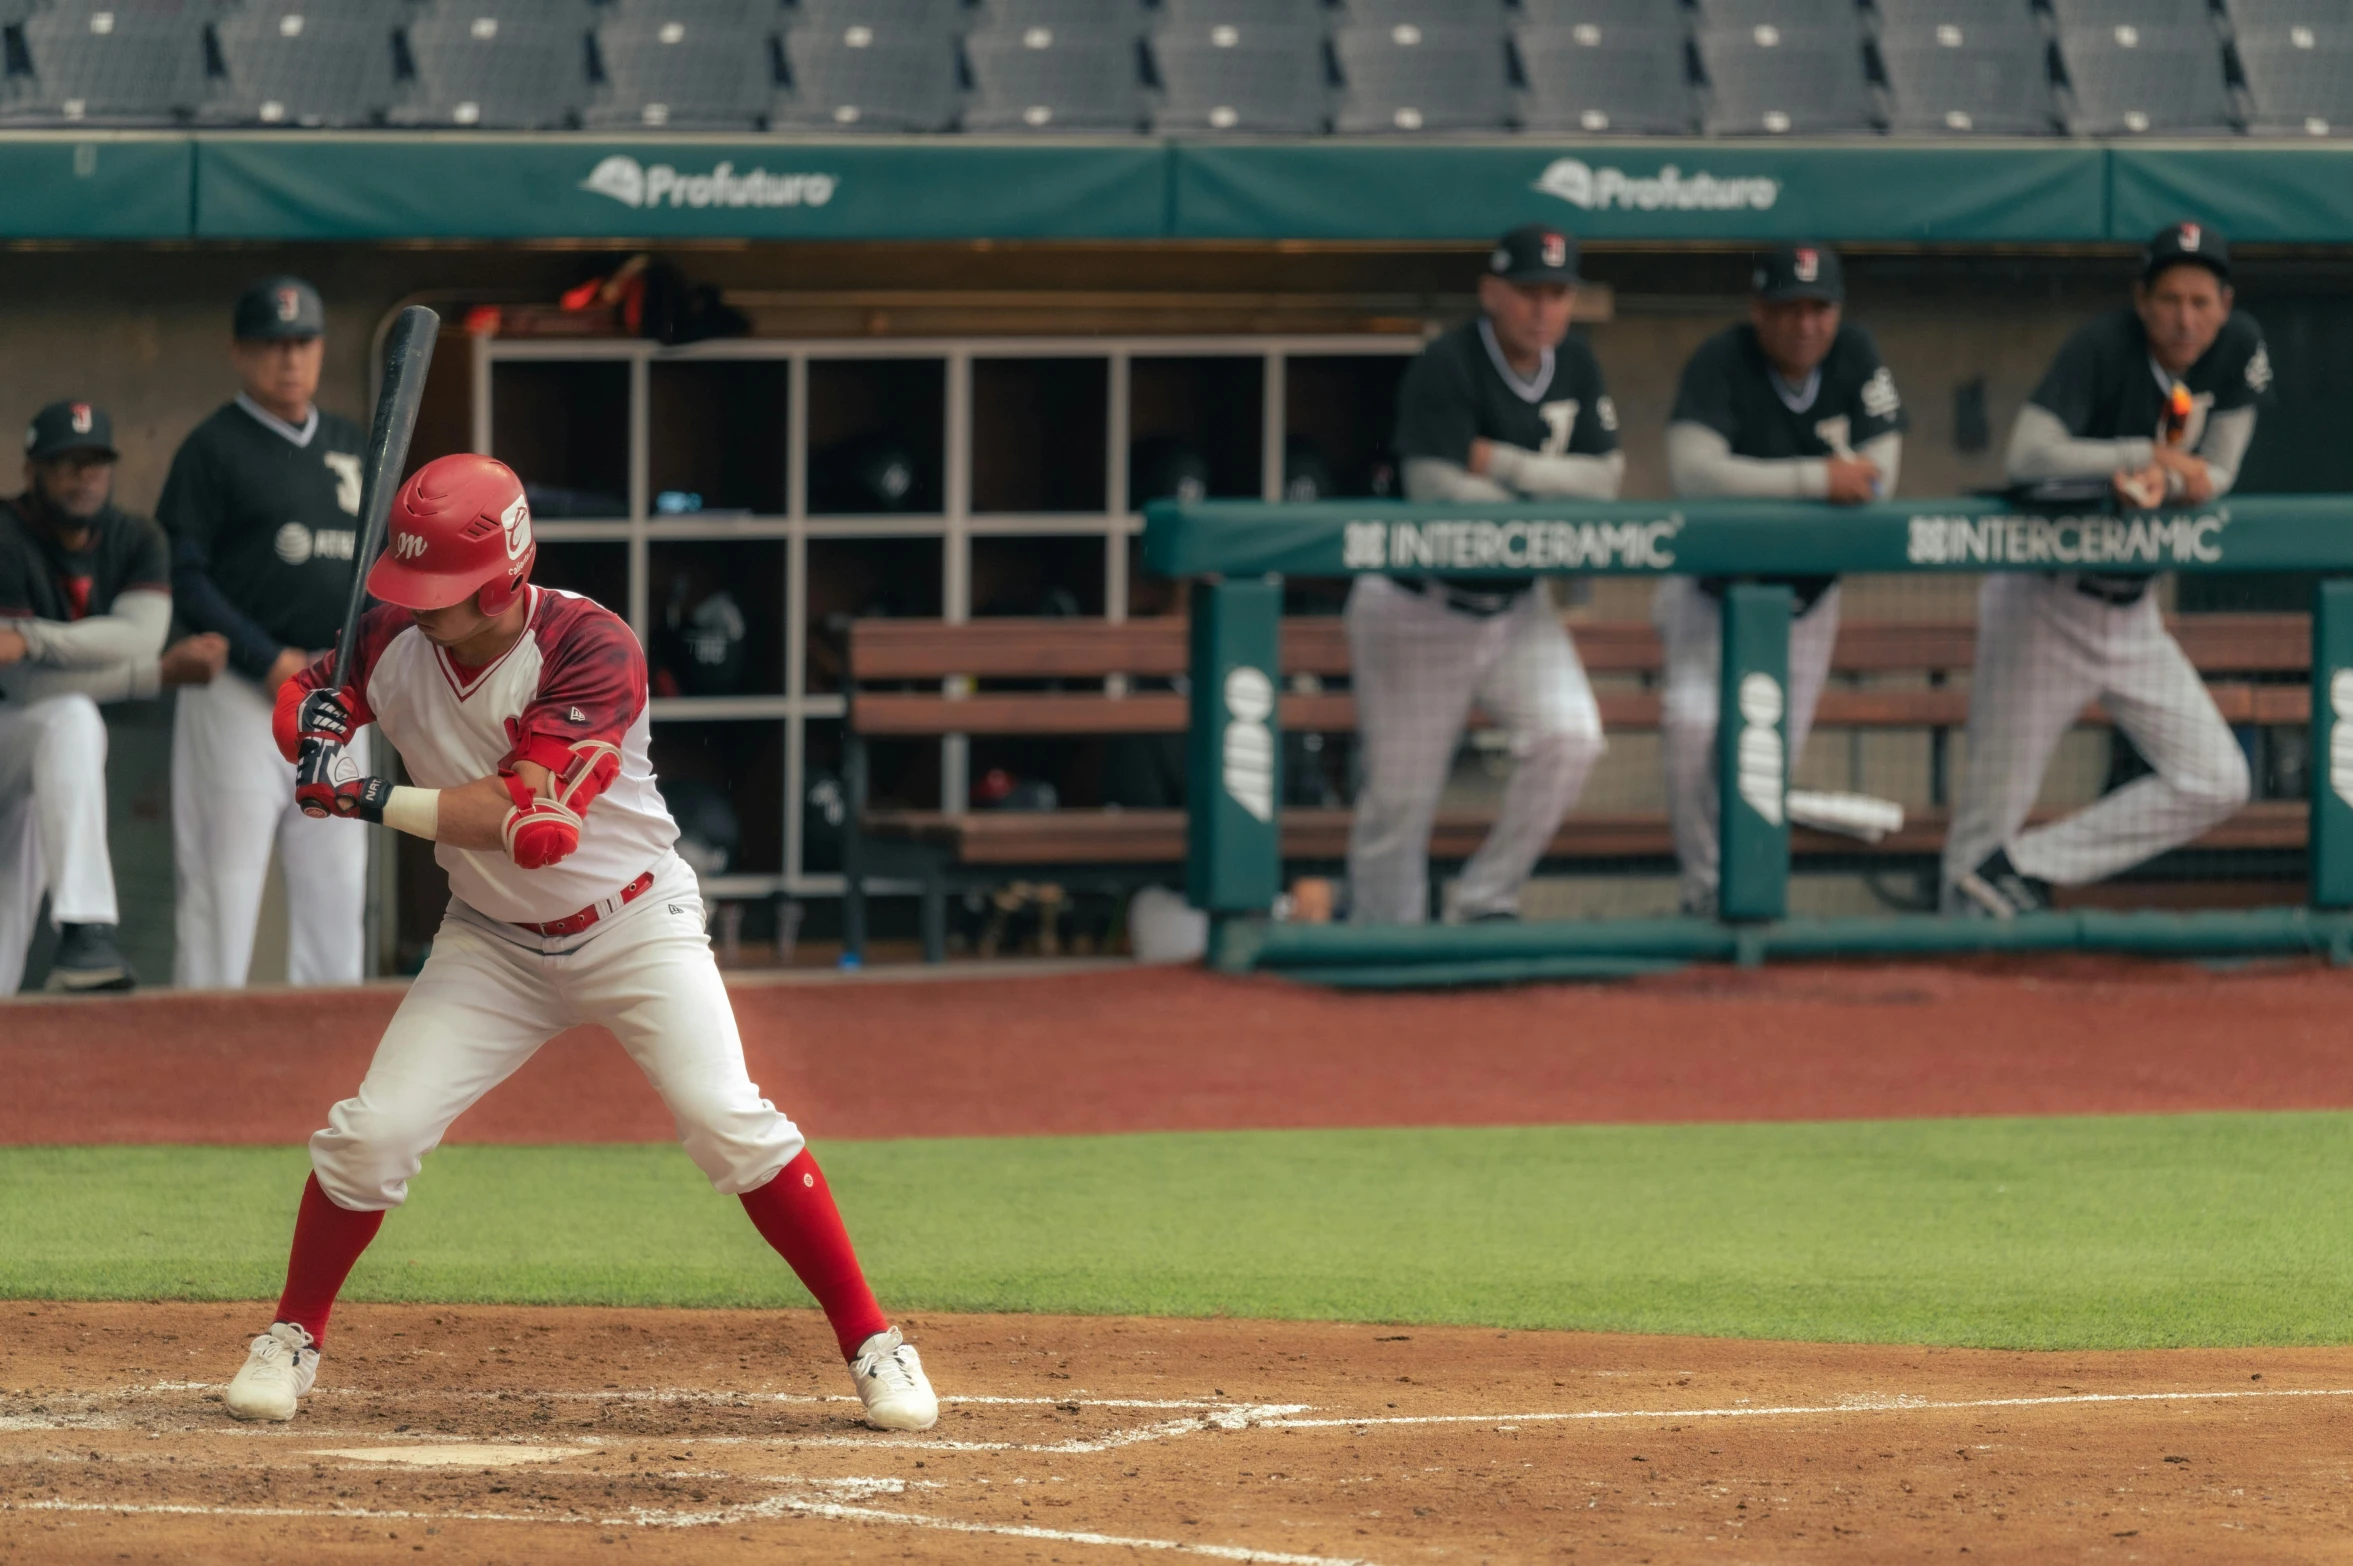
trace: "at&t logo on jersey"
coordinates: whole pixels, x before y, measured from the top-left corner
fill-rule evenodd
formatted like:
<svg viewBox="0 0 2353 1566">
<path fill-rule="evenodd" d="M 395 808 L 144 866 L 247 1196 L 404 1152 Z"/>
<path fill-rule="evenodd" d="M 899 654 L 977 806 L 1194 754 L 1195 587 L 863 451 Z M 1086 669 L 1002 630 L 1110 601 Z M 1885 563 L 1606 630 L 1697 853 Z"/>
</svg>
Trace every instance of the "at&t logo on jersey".
<svg viewBox="0 0 2353 1566">
<path fill-rule="evenodd" d="M 355 554 L 356 534 L 351 530 L 326 529 L 312 530 L 300 522 L 288 521 L 274 534 L 273 547 L 279 558 L 290 565 L 302 565 L 313 559 L 350 560 Z"/>
<path fill-rule="evenodd" d="M 1741 799 L 1771 825 L 1780 826 L 1784 811 L 1785 760 L 1780 725 L 1785 706 L 1781 684 L 1763 672 L 1751 672 L 1742 678 L 1738 692 L 1738 705 L 1742 726 L 1738 735 L 1736 755 L 1738 792 Z"/>
<path fill-rule="evenodd" d="M 1243 664 L 1228 672 L 1223 687 L 1227 716 L 1222 749 L 1222 782 L 1227 793 L 1257 821 L 1271 822 L 1274 812 L 1274 771 L 1275 745 L 1272 720 L 1275 708 L 1274 688 L 1266 671 Z"/>
</svg>

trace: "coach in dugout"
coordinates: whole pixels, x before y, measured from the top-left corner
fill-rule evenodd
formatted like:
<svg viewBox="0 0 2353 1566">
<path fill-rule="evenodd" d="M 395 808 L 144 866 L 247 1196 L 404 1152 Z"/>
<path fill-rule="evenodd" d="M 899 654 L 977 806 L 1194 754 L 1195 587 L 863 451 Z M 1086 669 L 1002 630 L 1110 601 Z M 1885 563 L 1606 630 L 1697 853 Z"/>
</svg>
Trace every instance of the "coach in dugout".
<svg viewBox="0 0 2353 1566">
<path fill-rule="evenodd" d="M 110 501 L 116 455 L 107 414 L 90 403 L 65 400 L 39 410 L 26 433 L 25 493 L 0 505 L 0 996 L 17 991 L 44 890 L 59 938 L 47 986 L 69 992 L 127 989 L 136 981 L 116 938 L 119 915 L 107 836 L 106 733 L 99 703 L 154 695 L 169 685 L 201 686 L 221 670 L 227 649 L 222 637 L 199 634 L 165 648 L 172 613 L 166 545 L 154 523 L 118 511 Z"/>
<path fill-rule="evenodd" d="M 1460 735 L 1474 698 L 1507 731 L 1514 764 L 1496 823 L 1449 893 L 1449 919 L 1514 918 L 1521 888 L 1605 747 L 1597 702 L 1548 594 L 1532 577 L 1458 578 L 1364 576 L 1354 584 L 1345 613 L 1365 769 L 1349 846 L 1351 917 L 1355 922 L 1419 924 L 1428 918 L 1427 845 Z M 1591 350 L 1567 335 L 1577 278 L 1574 240 L 1558 229 L 1530 224 L 1500 238 L 1479 281 L 1480 316 L 1434 339 L 1409 369 L 1400 388 L 1396 439 L 1408 499 L 1505 501 L 1520 497 L 1615 498 L 1622 473 L 1615 413 Z"/>
<path fill-rule="evenodd" d="M 336 636 L 351 580 L 361 488 L 363 437 L 356 425 L 316 407 L 326 329 L 322 301 L 309 283 L 278 276 L 250 288 L 235 304 L 230 358 L 242 390 L 188 435 L 175 457 L 157 512 L 172 544 L 172 580 L 183 622 L 227 639 L 229 672 L 210 686 L 182 693 L 174 728 L 172 796 L 177 903 L 175 983 L 186 987 L 241 988 L 246 981 L 273 844 L 282 868 L 289 919 L 288 978 L 295 985 L 354 983 L 362 977 L 366 836 L 302 814 L 293 803 L 293 767 L 280 756 L 270 730 L 277 688 L 329 646 Z"/>
<path fill-rule="evenodd" d="M 2247 802 L 2251 783 L 2245 757 L 2193 665 L 2164 627 L 2152 576 L 2078 572 L 2047 575 L 1994 573 L 1981 586 L 1966 770 L 1944 858 L 1946 910 L 2004 918 L 2046 907 L 2048 886 L 2095 882 L 2202 835 Z M 2085 482 L 2113 492 L 2121 509 L 2204 505 L 2231 489 L 2273 376 L 2259 325 L 2236 310 L 2225 238 L 2200 223 L 2182 221 L 2157 233 L 2146 248 L 2132 303 L 2091 321 L 2069 338 L 2014 424 L 2005 460 L 2011 482 L 2031 487 Z M 2088 703 L 2097 699 L 2154 770 L 2060 820 L 2021 833 L 2058 742 Z"/>
<path fill-rule="evenodd" d="M 1893 379 L 1866 330 L 1844 321 L 1841 259 L 1825 246 L 1789 243 L 1761 258 L 1753 271 L 1750 319 L 1703 342 L 1684 369 L 1668 428 L 1667 455 L 1672 488 L 1680 497 L 1738 497 L 1859 503 L 1894 492 L 1906 419 Z M 1679 901 L 1686 912 L 1713 913 L 1719 879 L 1718 796 L 1715 757 L 1720 698 L 1723 579 L 1674 577 L 1660 584 L 1652 612 L 1666 649 L 1660 740 L 1671 824 L 1681 870 Z M 1770 577 L 1793 591 L 1787 701 L 1790 763 L 1801 755 L 1827 675 L 1837 632 L 1839 604 L 1835 577 Z"/>
</svg>

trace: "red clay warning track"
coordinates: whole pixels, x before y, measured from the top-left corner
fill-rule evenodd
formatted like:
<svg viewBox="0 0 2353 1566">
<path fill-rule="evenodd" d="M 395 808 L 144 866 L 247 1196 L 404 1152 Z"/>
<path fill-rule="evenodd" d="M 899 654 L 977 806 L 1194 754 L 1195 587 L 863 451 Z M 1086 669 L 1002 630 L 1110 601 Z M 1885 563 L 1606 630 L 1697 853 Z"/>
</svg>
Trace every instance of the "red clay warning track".
<svg viewBox="0 0 2353 1566">
<path fill-rule="evenodd" d="M 2299 962 L 2217 974 L 2186 965 L 2064 958 L 2027 964 L 1823 965 L 1741 973 L 1711 968 L 1651 981 L 1422 994 L 1347 993 L 1173 968 L 1014 977 L 738 986 L 734 995 L 755 1080 L 804 1125 L 825 1138 L 1098 1133 L 1145 1130 L 1822 1119 L 2353 1107 L 2353 976 Z M 358 1081 L 399 989 L 0 1002 L 0 1042 L 14 1070 L 0 1109 L 0 1143 L 287 1143 L 302 1140 Z M 662 1107 L 609 1037 L 586 1029 L 562 1036 L 457 1125 L 453 1139 L 497 1142 L 662 1141 L 674 1134 Z"/>
</svg>

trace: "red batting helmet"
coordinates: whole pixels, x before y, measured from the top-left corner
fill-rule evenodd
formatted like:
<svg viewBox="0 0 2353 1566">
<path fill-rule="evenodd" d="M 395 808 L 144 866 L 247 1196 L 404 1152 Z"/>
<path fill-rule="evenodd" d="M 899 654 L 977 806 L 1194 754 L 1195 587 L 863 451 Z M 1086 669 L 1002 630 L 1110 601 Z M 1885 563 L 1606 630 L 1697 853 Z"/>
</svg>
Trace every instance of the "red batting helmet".
<svg viewBox="0 0 2353 1566">
<path fill-rule="evenodd" d="M 489 457 L 470 453 L 440 457 L 421 468 L 404 483 L 392 503 L 385 547 L 368 574 L 367 590 L 378 599 L 415 610 L 439 610 L 479 594 L 480 611 L 494 615 L 507 608 L 526 581 L 537 552 L 523 486 L 509 467 Z"/>
</svg>

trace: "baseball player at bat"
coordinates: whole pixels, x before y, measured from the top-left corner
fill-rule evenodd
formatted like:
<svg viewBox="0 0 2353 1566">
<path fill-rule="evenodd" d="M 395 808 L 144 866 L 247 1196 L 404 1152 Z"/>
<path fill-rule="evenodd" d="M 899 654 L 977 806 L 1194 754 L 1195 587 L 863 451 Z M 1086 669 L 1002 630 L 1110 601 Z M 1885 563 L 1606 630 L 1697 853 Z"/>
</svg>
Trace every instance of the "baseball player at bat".
<svg viewBox="0 0 2353 1566">
<path fill-rule="evenodd" d="M 1450 891 L 1448 916 L 1466 920 L 1516 917 L 1520 890 L 1605 748 L 1598 706 L 1574 648 L 1540 582 L 1526 577 L 1359 577 L 1345 609 L 1364 765 L 1349 849 L 1351 919 L 1367 923 L 1423 923 L 1428 916 L 1426 847 L 1460 735 L 1474 700 L 1507 730 L 1514 766 L 1497 821 Z M 1479 282 L 1480 317 L 1433 340 L 1409 369 L 1400 389 L 1396 439 L 1408 499 L 1502 501 L 1523 497 L 1615 498 L 1622 474 L 1615 412 L 1591 350 L 1566 335 L 1577 285 L 1575 242 L 1561 230 L 1529 224 L 1501 237 Z"/>
<path fill-rule="evenodd" d="M 800 1132 L 749 1080 L 732 1009 L 704 932 L 704 909 L 649 763 L 648 674 L 641 648 L 622 620 L 586 598 L 529 585 L 535 549 L 523 486 L 502 463 L 469 453 L 425 465 L 393 497 L 385 550 L 365 579 L 378 604 L 359 620 L 347 687 L 325 690 L 333 660 L 316 660 L 278 691 L 273 728 L 281 752 L 296 760 L 296 798 L 310 814 L 379 823 L 433 842 L 454 894 L 427 961 L 389 1024 L 356 1095 L 336 1105 L 310 1143 L 313 1171 L 301 1198 L 284 1293 L 226 1394 L 227 1412 L 241 1419 L 287 1420 L 315 1381 L 332 1305 L 347 1274 L 453 1120 L 527 1061 L 550 1036 L 584 1022 L 608 1027 L 664 1099 L 688 1153 L 720 1192 L 734 1196 L 824 1309 L 872 1426 L 906 1431 L 931 1426 L 938 1406 L 917 1354 L 878 1308 L 823 1177 Z M 352 730 L 369 722 L 401 756 L 414 787 L 363 775 L 343 747 Z"/>
<path fill-rule="evenodd" d="M 2164 627 L 2152 576 L 2071 572 L 2046 575 L 1995 573 L 1981 586 L 1966 768 L 1943 860 L 1946 910 L 2004 918 L 2046 906 L 2048 886 L 2095 882 L 2196 838 L 2234 813 L 2251 794 L 2248 763 L 2194 667 Z M 2233 307 L 2230 258 L 2224 236 L 2199 223 L 2182 221 L 2153 236 L 2130 305 L 2096 319 L 2069 338 L 2014 424 L 2005 460 L 2012 483 L 2088 480 L 2108 483 L 2124 507 L 2201 506 L 2230 491 L 2273 377 L 2260 327 Z M 2060 738 L 2096 698 L 2155 770 L 2056 822 L 2021 832 Z"/>
<path fill-rule="evenodd" d="M 1752 275 L 1751 319 L 1703 342 L 1685 367 L 1669 424 L 1667 450 L 1670 478 L 1677 496 L 1798 499 L 1856 505 L 1895 490 L 1907 415 L 1869 332 L 1843 319 L 1843 270 L 1837 253 L 1821 245 L 1789 243 L 1760 258 Z M 1666 648 L 1661 741 L 1670 819 L 1681 870 L 1679 901 L 1686 912 L 1713 913 L 1719 880 L 1718 796 L 1715 751 L 1720 701 L 1723 580 L 1672 576 L 1659 586 L 1651 611 Z M 1789 647 L 1788 739 L 1791 770 L 1804 749 L 1838 635 L 1839 597 L 1835 577 L 1780 578 L 1795 595 Z"/>
</svg>

